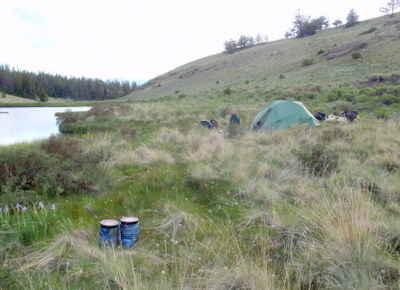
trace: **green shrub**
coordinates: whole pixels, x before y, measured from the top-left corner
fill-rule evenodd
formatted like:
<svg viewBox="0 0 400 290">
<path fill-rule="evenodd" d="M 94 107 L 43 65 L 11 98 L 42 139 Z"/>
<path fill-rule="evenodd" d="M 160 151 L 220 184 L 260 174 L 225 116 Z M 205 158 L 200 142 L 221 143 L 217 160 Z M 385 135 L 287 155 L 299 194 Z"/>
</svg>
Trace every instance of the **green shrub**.
<svg viewBox="0 0 400 290">
<path fill-rule="evenodd" d="M 57 124 L 61 125 L 64 124 L 70 123 L 74 123 L 80 120 L 83 120 L 87 118 L 88 114 L 87 112 L 77 112 L 68 111 L 64 112 L 56 113 Z"/>
<path fill-rule="evenodd" d="M 225 95 L 231 95 L 232 91 L 230 87 L 228 87 L 224 89 L 223 92 Z"/>
<path fill-rule="evenodd" d="M 303 67 L 308 66 L 313 64 L 315 62 L 311 59 L 305 59 L 304 61 L 303 59 L 302 65 Z"/>
<path fill-rule="evenodd" d="M 0 189 L 0 193 L 7 191 L 29 190 L 42 185 L 49 178 L 48 174 L 48 170 L 52 170 L 58 163 L 56 159 L 51 157 L 40 150 L 28 148 L 15 148 L 11 147 L 4 150 L 0 151 L 0 182 L 3 186 Z"/>
<path fill-rule="evenodd" d="M 61 135 L 57 136 L 53 134 L 49 139 L 42 143 L 41 147 L 46 153 L 50 154 L 54 154 L 58 155 L 62 159 L 70 159 L 79 154 L 83 151 L 82 142 L 79 140 L 74 138 Z"/>
<path fill-rule="evenodd" d="M 380 106 L 376 108 L 375 107 L 374 112 L 373 110 L 375 116 L 379 119 L 385 119 L 385 120 L 391 117 L 391 111 L 386 107 Z"/>
<path fill-rule="evenodd" d="M 107 160 L 110 156 L 110 149 L 101 147 L 98 149 L 84 150 L 83 142 L 69 137 L 61 136 L 52 136 L 40 146 L 30 146 L 26 148 L 19 146 L 13 146 L 0 151 L 0 195 L 6 195 L 8 201 L 13 201 L 20 202 L 35 201 L 41 196 L 53 198 L 62 195 L 77 193 L 83 193 L 98 192 L 108 180 L 108 176 L 107 169 L 101 166 L 101 162 Z"/>
<path fill-rule="evenodd" d="M 351 56 L 353 60 L 354 59 L 360 59 L 362 56 L 360 52 L 353 52 Z"/>
</svg>

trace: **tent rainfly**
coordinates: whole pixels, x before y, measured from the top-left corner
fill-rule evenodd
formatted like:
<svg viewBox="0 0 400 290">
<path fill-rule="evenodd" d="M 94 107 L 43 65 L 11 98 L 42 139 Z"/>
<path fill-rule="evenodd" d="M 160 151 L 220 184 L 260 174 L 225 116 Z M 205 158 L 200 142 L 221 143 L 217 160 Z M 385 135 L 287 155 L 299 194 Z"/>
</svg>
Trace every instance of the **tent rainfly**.
<svg viewBox="0 0 400 290">
<path fill-rule="evenodd" d="M 315 127 L 319 125 L 319 121 L 307 110 L 301 102 L 297 102 L 284 100 L 279 100 L 270 104 L 262 109 L 256 116 L 253 121 L 250 128 L 252 130 L 262 130 L 267 131 L 282 130 L 287 129 L 291 127 L 296 124 L 306 124 L 310 127 Z"/>
</svg>

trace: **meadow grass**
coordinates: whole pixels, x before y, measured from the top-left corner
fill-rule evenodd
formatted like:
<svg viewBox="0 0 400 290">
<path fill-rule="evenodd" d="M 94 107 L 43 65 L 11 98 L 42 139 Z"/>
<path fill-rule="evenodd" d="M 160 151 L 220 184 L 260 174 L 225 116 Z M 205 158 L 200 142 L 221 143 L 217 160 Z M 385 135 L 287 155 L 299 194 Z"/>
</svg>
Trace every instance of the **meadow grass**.
<svg viewBox="0 0 400 290">
<path fill-rule="evenodd" d="M 28 151 L 44 160 L 53 160 L 48 171 L 41 167 L 40 174 L 51 178 L 40 178 L 29 171 L 19 172 L 18 179 L 5 175 L 6 185 L 1 190 L 2 200 L 0 218 L 0 287 L 36 289 L 316 289 L 324 288 L 357 289 L 399 288 L 399 240 L 400 157 L 398 151 L 400 122 L 397 118 L 379 119 L 373 114 L 363 114 L 360 121 L 345 124 L 325 123 L 313 130 L 299 125 L 289 130 L 272 132 L 251 132 L 245 129 L 260 108 L 258 101 L 238 99 L 236 103 L 214 100 L 198 103 L 189 98 L 184 101 L 166 100 L 99 107 L 79 121 L 70 123 L 71 130 L 93 123 L 100 124 L 80 137 L 60 136 L 30 145 L 4 147 L 0 150 L 8 165 L 17 164 L 22 151 Z M 133 249 L 101 249 L 98 245 L 98 224 L 101 219 L 138 215 L 142 228 L 140 240 Z M 238 105 L 243 127 L 233 138 L 199 126 L 196 122 L 216 116 L 222 129 L 228 127 L 229 107 Z M 28 208 L 23 211 L 14 207 L 17 201 Z M 26 177 L 36 182 L 27 190 Z M 44 200 L 45 209 L 38 209 L 38 199 Z M 331 109 L 337 104 L 321 102 L 327 108 Z M 313 111 L 321 106 L 317 101 L 312 105 Z M 61 186 L 58 193 L 51 180 Z M 73 185 L 82 185 L 83 189 L 75 190 Z M 54 210 L 48 207 L 51 203 L 57 204 Z M 391 108 L 391 114 L 396 115 L 396 108 Z M 48 194 L 42 194 L 45 186 Z"/>
</svg>

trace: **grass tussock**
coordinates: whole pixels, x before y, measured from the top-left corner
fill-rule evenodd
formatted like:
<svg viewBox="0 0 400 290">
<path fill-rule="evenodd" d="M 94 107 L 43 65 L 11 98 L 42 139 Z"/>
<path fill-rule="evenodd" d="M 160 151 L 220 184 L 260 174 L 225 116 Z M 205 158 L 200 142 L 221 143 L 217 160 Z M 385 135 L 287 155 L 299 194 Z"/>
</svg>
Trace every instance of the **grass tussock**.
<svg viewBox="0 0 400 290">
<path fill-rule="evenodd" d="M 150 164 L 165 163 L 169 164 L 174 163 L 174 160 L 170 153 L 166 152 L 165 150 L 157 149 L 153 149 L 146 146 L 142 146 L 140 147 L 134 151 L 134 158 L 138 163 L 143 164 Z"/>
<path fill-rule="evenodd" d="M 335 199 L 325 194 L 319 202 L 314 202 L 310 207 L 313 213 L 306 211 L 302 215 L 306 222 L 311 234 L 305 237 L 301 243 L 302 253 L 298 259 L 302 261 L 298 270 L 305 274 L 308 268 L 314 276 L 299 278 L 303 284 L 306 279 L 309 285 L 317 283 L 329 287 L 349 288 L 370 285 L 377 287 L 382 282 L 380 276 L 382 271 L 386 271 L 388 266 L 380 255 L 379 247 L 382 241 L 378 235 L 378 230 L 381 225 L 375 221 L 380 219 L 378 210 L 359 192 L 347 188 L 347 192 L 341 192 Z M 324 258 L 319 254 L 323 253 Z"/>
<path fill-rule="evenodd" d="M 19 265 L 18 271 L 25 273 L 30 272 L 34 275 L 29 279 L 40 279 L 42 285 L 54 286 L 59 281 L 54 281 L 51 276 L 51 273 L 55 273 L 68 276 L 67 284 L 70 288 L 87 279 L 91 283 L 91 287 L 95 286 L 98 287 L 126 289 L 139 288 L 146 289 L 139 285 L 140 273 L 135 270 L 135 265 L 134 260 L 139 260 L 143 258 L 131 251 L 118 252 L 112 249 L 107 250 L 103 250 L 99 248 L 93 239 L 93 234 L 84 230 L 76 230 L 57 238 L 43 250 L 35 252 L 22 258 L 17 259 L 13 262 Z M 148 266 L 153 264 L 158 265 L 159 260 L 152 258 L 151 253 L 146 252 L 146 263 Z"/>
</svg>

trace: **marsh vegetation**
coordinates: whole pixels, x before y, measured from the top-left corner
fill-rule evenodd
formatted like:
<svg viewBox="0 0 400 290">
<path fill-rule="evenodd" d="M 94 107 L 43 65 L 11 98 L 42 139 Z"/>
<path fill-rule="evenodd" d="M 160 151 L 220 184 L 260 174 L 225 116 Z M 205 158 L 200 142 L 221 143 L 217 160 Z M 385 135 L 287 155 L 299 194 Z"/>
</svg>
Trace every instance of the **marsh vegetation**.
<svg viewBox="0 0 400 290">
<path fill-rule="evenodd" d="M 233 90 L 231 95 L 212 96 L 205 101 L 189 97 L 168 97 L 154 101 L 95 105 L 89 112 L 69 113 L 60 116 L 61 128 L 67 135 L 53 137 L 41 142 L 3 147 L 0 151 L 1 212 L 0 217 L 0 288 L 65 289 L 242 289 L 399 288 L 400 178 L 398 88 L 394 86 L 367 88 L 322 88 L 315 86 L 306 88 L 246 94 Z M 347 124 L 325 123 L 313 130 L 300 126 L 284 131 L 257 133 L 248 131 L 246 127 L 266 102 L 284 97 L 303 101 L 311 112 L 359 109 L 362 120 Z M 132 250 L 105 250 L 97 247 L 98 221 L 107 218 L 118 218 L 129 215 L 139 216 L 142 226 L 141 239 Z M 195 125 L 202 119 L 216 119 L 223 129 L 228 129 L 229 110 L 232 105 L 238 108 L 241 119 L 241 129 L 231 138 Z M 387 99 L 394 101 L 389 106 L 382 103 Z"/>
</svg>

